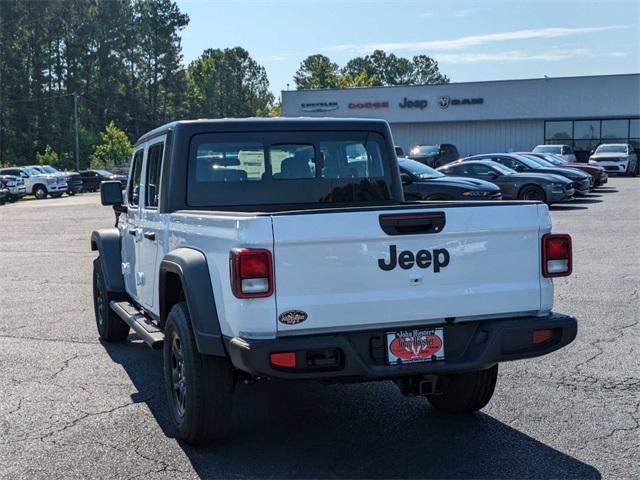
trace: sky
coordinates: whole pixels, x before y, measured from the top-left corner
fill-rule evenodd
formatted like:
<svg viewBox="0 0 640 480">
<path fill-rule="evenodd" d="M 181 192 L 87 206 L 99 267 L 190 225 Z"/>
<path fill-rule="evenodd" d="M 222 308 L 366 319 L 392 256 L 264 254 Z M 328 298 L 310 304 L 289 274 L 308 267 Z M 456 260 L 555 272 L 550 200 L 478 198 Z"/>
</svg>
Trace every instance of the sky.
<svg viewBox="0 0 640 480">
<path fill-rule="evenodd" d="M 590 75 L 632 73 L 640 73 L 640 5 L 639 1 L 511 0 L 458 1 L 372 0 L 330 0 L 266 1 L 176 0 L 179 8 L 190 16 L 190 23 L 182 33 L 184 63 L 188 64 L 208 48 L 244 47 L 255 60 L 266 68 L 272 90 L 278 98 L 280 90 L 294 89 L 293 76 L 304 57 L 319 53 L 326 55 L 340 66 L 344 66 L 349 59 L 367 54 L 378 48 L 403 57 L 425 54 L 437 59 L 441 71 L 453 82 Z"/>
</svg>

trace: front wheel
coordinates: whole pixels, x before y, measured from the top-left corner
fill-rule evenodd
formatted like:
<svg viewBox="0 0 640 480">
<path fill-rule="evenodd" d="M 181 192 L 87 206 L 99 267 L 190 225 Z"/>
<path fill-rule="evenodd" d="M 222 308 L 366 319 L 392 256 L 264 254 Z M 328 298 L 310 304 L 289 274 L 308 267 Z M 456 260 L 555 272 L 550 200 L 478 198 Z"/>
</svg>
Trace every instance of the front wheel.
<svg viewBox="0 0 640 480">
<path fill-rule="evenodd" d="M 221 441 L 228 433 L 230 427 L 234 381 L 231 366 L 227 358 L 200 354 L 197 349 L 190 320 L 188 309 L 185 303 L 177 303 L 171 310 L 166 321 L 163 360 L 165 390 L 170 408 L 171 420 L 181 439 L 190 444 L 200 444 Z"/>
<path fill-rule="evenodd" d="M 129 326 L 121 320 L 115 312 L 110 308 L 110 300 L 117 300 L 114 295 L 107 291 L 106 284 L 102 270 L 100 260 L 100 256 L 94 260 L 93 269 L 93 288 L 94 308 L 97 328 L 100 338 L 108 342 L 116 342 L 124 340 L 128 336 L 129 330 Z"/>
<path fill-rule="evenodd" d="M 490 400 L 493 394 L 497 380 L 498 368 L 497 364 L 489 369 L 445 376 L 439 380 L 441 393 L 427 396 L 427 398 L 431 404 L 436 410 L 447 413 L 460 414 L 471 413 L 479 410 L 486 406 Z"/>
<path fill-rule="evenodd" d="M 518 199 L 523 200 L 534 201 L 538 201 L 546 203 L 546 196 L 544 191 L 539 187 L 535 185 L 527 185 L 519 192 Z"/>
<path fill-rule="evenodd" d="M 46 198 L 48 194 L 47 188 L 42 185 L 38 185 L 34 188 L 33 193 L 36 199 L 41 200 Z"/>
</svg>

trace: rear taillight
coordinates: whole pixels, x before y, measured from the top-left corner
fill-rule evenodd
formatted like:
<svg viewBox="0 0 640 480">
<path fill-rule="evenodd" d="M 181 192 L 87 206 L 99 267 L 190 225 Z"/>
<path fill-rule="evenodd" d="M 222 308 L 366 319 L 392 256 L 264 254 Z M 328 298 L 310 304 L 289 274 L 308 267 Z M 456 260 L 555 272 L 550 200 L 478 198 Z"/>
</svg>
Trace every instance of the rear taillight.
<svg viewBox="0 0 640 480">
<path fill-rule="evenodd" d="M 543 276 L 547 278 L 566 276 L 570 275 L 572 271 L 572 244 L 570 235 L 566 234 L 547 234 L 542 237 L 542 268 Z"/>
<path fill-rule="evenodd" d="M 231 277 L 234 295 L 239 298 L 248 298 L 269 297 L 273 292 L 273 276 L 272 255 L 269 250 L 259 249 L 234 249 L 231 253 Z"/>
</svg>

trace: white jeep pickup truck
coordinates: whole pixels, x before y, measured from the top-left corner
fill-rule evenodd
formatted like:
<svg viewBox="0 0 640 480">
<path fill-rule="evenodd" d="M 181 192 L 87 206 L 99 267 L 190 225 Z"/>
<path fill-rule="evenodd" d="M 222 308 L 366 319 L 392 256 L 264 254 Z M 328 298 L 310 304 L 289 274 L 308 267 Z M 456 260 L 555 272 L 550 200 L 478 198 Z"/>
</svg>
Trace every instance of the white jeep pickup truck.
<svg viewBox="0 0 640 480">
<path fill-rule="evenodd" d="M 545 355 L 567 345 L 576 337 L 577 323 L 572 317 L 553 312 L 553 277 L 570 275 L 572 267 L 571 237 L 552 233 L 547 205 L 535 201 L 405 202 L 389 125 L 379 120 L 298 119 L 186 120 L 167 124 L 141 137 L 134 147 L 128 185 L 123 195 L 120 182 L 102 182 L 101 203 L 115 207 L 117 227 L 92 232 L 91 247 L 100 254 L 94 261 L 94 303 L 98 334 L 106 341 L 123 341 L 132 328 L 150 347 L 163 349 L 165 383 L 172 420 L 180 437 L 191 444 L 221 440 L 229 429 L 234 384 L 267 378 L 308 379 L 341 382 L 394 380 L 406 395 L 424 395 L 437 410 L 456 413 L 472 412 L 485 407 L 494 392 L 499 362 Z"/>
</svg>

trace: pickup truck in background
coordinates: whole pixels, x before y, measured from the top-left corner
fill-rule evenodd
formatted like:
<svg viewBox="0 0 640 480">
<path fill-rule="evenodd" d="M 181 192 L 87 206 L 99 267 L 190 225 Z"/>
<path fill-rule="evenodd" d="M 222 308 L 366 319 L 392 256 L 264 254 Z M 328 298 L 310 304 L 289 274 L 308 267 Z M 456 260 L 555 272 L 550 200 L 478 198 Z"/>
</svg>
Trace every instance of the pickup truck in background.
<svg viewBox="0 0 640 480">
<path fill-rule="evenodd" d="M 67 183 L 66 178 L 42 172 L 32 167 L 9 167 L 0 169 L 0 175 L 8 175 L 17 176 L 23 179 L 26 193 L 28 195 L 34 195 L 37 200 L 45 199 L 49 194 L 53 197 L 60 197 L 67 189 Z"/>
<path fill-rule="evenodd" d="M 405 395 L 424 395 L 436 410 L 464 414 L 484 408 L 493 394 L 500 362 L 546 355 L 570 343 L 577 333 L 576 319 L 553 311 L 553 277 L 570 275 L 572 268 L 571 237 L 553 233 L 546 204 L 528 201 L 406 202 L 404 196 L 389 126 L 382 120 L 294 119 L 173 121 L 146 134 L 135 144 L 128 184 L 124 194 L 119 181 L 101 183 L 101 203 L 114 206 L 116 227 L 92 232 L 91 249 L 98 252 L 93 274 L 95 316 L 99 336 L 106 341 L 123 341 L 132 328 L 151 348 L 163 348 L 164 379 L 171 419 L 180 437 L 190 444 L 222 440 L 230 426 L 234 384 L 270 378 L 320 380 L 333 382 L 394 381 Z"/>
<path fill-rule="evenodd" d="M 8 189 L 8 202 L 14 202 L 26 195 L 26 188 L 23 180 L 20 176 L 0 174 L 0 187 L 3 186 Z"/>
</svg>

